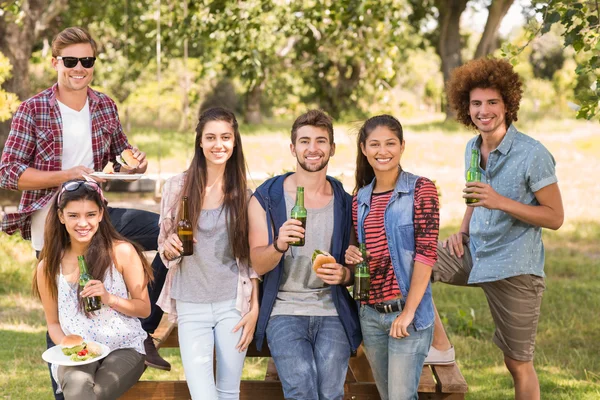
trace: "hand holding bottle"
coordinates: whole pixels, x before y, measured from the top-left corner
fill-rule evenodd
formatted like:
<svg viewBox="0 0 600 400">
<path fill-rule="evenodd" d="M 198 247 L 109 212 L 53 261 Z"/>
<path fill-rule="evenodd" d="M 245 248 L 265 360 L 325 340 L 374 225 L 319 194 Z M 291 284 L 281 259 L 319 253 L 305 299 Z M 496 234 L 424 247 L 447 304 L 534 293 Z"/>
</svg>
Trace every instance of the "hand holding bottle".
<svg viewBox="0 0 600 400">
<path fill-rule="evenodd" d="M 178 233 L 172 233 L 163 244 L 163 253 L 165 258 L 170 261 L 174 260 L 182 256 L 183 250 L 184 250 L 183 243 L 179 237 Z M 194 244 L 198 242 L 195 238 L 192 239 Z"/>
<path fill-rule="evenodd" d="M 302 222 L 296 219 L 290 218 L 280 227 L 277 238 L 278 242 L 278 248 L 283 250 L 287 250 L 286 244 L 288 247 L 291 243 L 298 242 L 300 239 L 304 239 L 305 230 L 303 227 Z M 284 242 L 286 245 L 281 246 Z"/>
<path fill-rule="evenodd" d="M 89 280 L 85 285 L 81 292 L 81 296 L 84 297 L 91 298 L 96 297 L 100 297 L 102 303 L 106 304 L 110 304 L 109 300 L 111 295 L 106 289 L 102 281 L 96 280 Z"/>
</svg>

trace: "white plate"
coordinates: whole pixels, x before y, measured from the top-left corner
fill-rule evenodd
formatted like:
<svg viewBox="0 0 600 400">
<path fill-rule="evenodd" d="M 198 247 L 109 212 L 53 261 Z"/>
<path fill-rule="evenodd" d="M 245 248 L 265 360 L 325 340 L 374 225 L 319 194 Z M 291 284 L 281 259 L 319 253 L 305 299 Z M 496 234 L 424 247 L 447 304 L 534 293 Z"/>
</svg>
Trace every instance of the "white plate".
<svg viewBox="0 0 600 400">
<path fill-rule="evenodd" d="M 140 179 L 145 174 L 136 174 L 118 173 L 116 172 L 112 174 L 110 174 L 102 172 L 95 172 L 90 174 L 91 177 L 96 177 L 108 180 L 113 180 L 134 181 Z"/>
<path fill-rule="evenodd" d="M 62 347 L 58 345 L 46 350 L 42 355 L 42 358 L 47 362 L 59 365 L 68 366 L 75 366 L 89 364 L 104 358 L 110 353 L 109 347 L 105 345 L 100 343 L 95 343 L 102 348 L 102 353 L 100 356 L 83 361 L 72 361 L 69 356 L 65 355 L 62 351 Z"/>
</svg>

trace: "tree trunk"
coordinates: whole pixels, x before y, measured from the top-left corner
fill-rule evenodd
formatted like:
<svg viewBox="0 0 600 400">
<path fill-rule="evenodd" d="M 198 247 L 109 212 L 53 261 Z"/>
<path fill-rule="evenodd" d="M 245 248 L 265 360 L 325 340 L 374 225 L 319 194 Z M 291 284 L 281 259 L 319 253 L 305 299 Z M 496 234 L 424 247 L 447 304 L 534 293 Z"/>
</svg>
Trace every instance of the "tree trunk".
<svg viewBox="0 0 600 400">
<path fill-rule="evenodd" d="M 264 85 L 264 80 L 259 83 L 254 84 L 246 94 L 246 103 L 244 119 L 246 123 L 257 124 L 262 123 L 261 104 L 261 98 Z"/>
<path fill-rule="evenodd" d="M 19 23 L 15 23 L 15 17 L 10 11 L 5 11 L 0 17 L 0 51 L 10 60 L 12 67 L 12 77 L 3 83 L 3 89 L 16 94 L 20 100 L 24 100 L 31 96 L 28 66 L 35 42 L 48 27 L 51 21 L 67 7 L 67 0 L 23 0 L 20 10 L 24 15 Z M 3 148 L 10 129 L 10 120 L 0 124 L 0 147 Z"/>
<path fill-rule="evenodd" d="M 443 75 L 445 88 L 447 88 L 447 84 L 453 69 L 463 64 L 461 55 L 462 43 L 460 35 L 460 18 L 466 7 L 467 0 L 437 0 L 436 5 L 439 11 L 439 38 L 438 45 L 436 49 L 441 59 L 441 67 Z M 448 105 L 446 108 L 446 120 L 454 118 L 454 113 Z"/>
<path fill-rule="evenodd" d="M 490 54 L 498 48 L 497 34 L 503 19 L 514 2 L 514 0 L 493 0 L 488 9 L 489 12 L 485 27 L 482 36 L 475 52 L 474 59 L 482 58 Z"/>
<path fill-rule="evenodd" d="M 326 110 L 331 117 L 335 119 L 339 118 L 343 110 L 347 109 L 351 107 L 351 95 L 359 83 L 363 69 L 363 64 L 359 61 L 353 60 L 348 64 L 344 65 L 339 63 L 328 62 L 325 67 L 318 71 L 316 75 L 321 77 L 317 79 L 321 88 L 321 95 L 319 99 L 319 105 L 321 109 Z M 334 87 L 331 81 L 326 78 L 329 74 L 329 69 L 335 69 L 337 73 L 337 81 Z"/>
</svg>

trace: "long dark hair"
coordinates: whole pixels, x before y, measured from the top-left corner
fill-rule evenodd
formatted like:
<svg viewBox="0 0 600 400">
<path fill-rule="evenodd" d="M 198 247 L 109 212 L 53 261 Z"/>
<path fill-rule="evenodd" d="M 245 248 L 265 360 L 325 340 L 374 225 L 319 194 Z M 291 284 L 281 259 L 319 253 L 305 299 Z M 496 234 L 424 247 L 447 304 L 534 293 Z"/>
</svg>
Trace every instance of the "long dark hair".
<svg viewBox="0 0 600 400">
<path fill-rule="evenodd" d="M 366 156 L 362 152 L 361 145 L 366 148 L 366 141 L 369 135 L 378 127 L 382 126 L 386 127 L 397 136 L 401 143 L 403 142 L 403 130 L 399 121 L 395 117 L 385 114 L 383 115 L 375 116 L 368 119 L 359 130 L 357 140 L 357 153 L 355 179 L 355 186 L 353 192 L 355 195 L 359 189 L 371 183 L 375 176 L 373 168 L 369 163 Z"/>
<path fill-rule="evenodd" d="M 227 213 L 228 229 L 230 244 L 235 257 L 246 261 L 249 257 L 248 230 L 248 215 L 247 211 L 248 197 L 246 175 L 246 166 L 238 124 L 235 115 L 225 108 L 217 107 L 206 110 L 201 114 L 196 128 L 195 153 L 185 177 L 181 196 L 188 196 L 189 212 L 190 221 L 195 225 L 201 213 L 206 188 L 207 174 L 207 162 L 201 145 L 203 131 L 206 124 L 212 121 L 223 121 L 228 123 L 232 126 L 234 133 L 234 146 L 232 156 L 226 163 L 223 189 L 224 195 L 223 203 Z M 178 221 L 183 216 L 181 208 L 178 212 Z"/>
<path fill-rule="evenodd" d="M 75 191 L 59 191 L 60 194 L 53 198 L 51 207 L 45 223 L 44 236 L 44 246 L 40 255 L 40 260 L 44 261 L 43 273 L 47 287 L 53 299 L 58 299 L 58 288 L 56 278 L 60 271 L 60 265 L 65 252 L 70 246 L 71 240 L 65 226 L 59 219 L 59 212 L 63 212 L 64 208 L 72 201 L 89 200 L 95 203 L 104 215 L 84 255 L 89 273 L 94 279 L 103 280 L 107 272 L 114 261 L 113 246 L 114 242 L 127 242 L 133 245 L 142 262 L 145 278 L 149 281 L 153 281 L 153 274 L 152 269 L 138 245 L 129 241 L 118 233 L 110 221 L 107 208 L 99 192 L 81 184 Z M 36 277 L 34 275 L 33 284 L 33 292 L 39 297 L 40 295 Z"/>
</svg>

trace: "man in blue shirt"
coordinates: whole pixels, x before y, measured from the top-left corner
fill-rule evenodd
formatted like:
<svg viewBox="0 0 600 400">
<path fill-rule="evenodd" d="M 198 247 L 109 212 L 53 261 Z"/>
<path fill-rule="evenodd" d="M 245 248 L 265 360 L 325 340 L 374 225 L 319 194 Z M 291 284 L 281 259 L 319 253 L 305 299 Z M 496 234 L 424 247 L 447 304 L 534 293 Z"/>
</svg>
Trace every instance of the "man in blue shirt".
<svg viewBox="0 0 600 400">
<path fill-rule="evenodd" d="M 280 379 L 286 399 L 315 399 L 342 400 L 344 388 L 350 354 L 358 348 L 362 340 L 356 304 L 345 287 L 352 282 L 352 272 L 339 263 L 349 245 L 352 226 L 351 208 L 352 200 L 338 180 L 327 176 L 328 161 L 335 153 L 332 119 L 321 110 L 311 110 L 296 119 L 292 127 L 290 149 L 297 162 L 296 171 L 271 178 L 258 187 L 249 204 L 249 234 L 250 256 L 254 270 L 263 276 L 260 311 L 255 334 L 255 340 L 259 351 L 266 339 Z M 307 217 L 305 227 L 297 220 L 289 217 L 299 185 L 304 188 Z M 329 252 L 337 261 L 313 269 L 311 256 L 316 249 Z M 291 246 L 299 238 L 305 238 L 304 246 Z"/>
<path fill-rule="evenodd" d="M 432 280 L 458 285 L 468 285 L 482 288 L 486 296 L 495 325 L 494 343 L 504 352 L 504 361 L 514 380 L 516 399 L 540 399 L 540 389 L 533 363 L 536 333 L 544 285 L 544 249 L 541 237 L 541 228 L 557 229 L 562 225 L 564 216 L 561 194 L 557 183 L 554 158 L 541 143 L 518 131 L 514 126 L 522 94 L 522 82 L 508 61 L 495 59 L 478 59 L 470 62 L 455 70 L 448 85 L 448 95 L 451 105 L 456 111 L 459 122 L 476 129 L 478 135 L 467 143 L 464 162 L 468 169 L 472 148 L 480 151 L 481 182 L 466 183 L 463 197 L 479 200 L 467 207 L 459 232 L 451 236 L 438 247 L 439 260 L 434 267 Z M 433 344 L 429 356 L 431 363 L 442 362 L 453 350 L 438 317 L 436 321 Z"/>
</svg>

